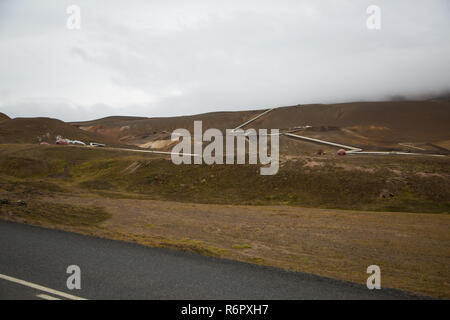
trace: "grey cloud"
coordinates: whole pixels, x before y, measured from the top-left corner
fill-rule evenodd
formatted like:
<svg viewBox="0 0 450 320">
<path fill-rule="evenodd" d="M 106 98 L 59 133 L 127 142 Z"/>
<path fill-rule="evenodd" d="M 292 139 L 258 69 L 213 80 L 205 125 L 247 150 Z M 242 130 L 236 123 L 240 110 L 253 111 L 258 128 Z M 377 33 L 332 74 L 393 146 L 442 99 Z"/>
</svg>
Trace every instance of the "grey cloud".
<svg viewBox="0 0 450 320">
<path fill-rule="evenodd" d="M 80 120 L 115 114 L 150 116 L 178 115 L 221 110 L 234 110 L 306 103 L 324 103 L 363 100 L 380 100 L 395 96 L 417 97 L 449 90 L 450 79 L 450 4 L 446 0 L 426 1 L 376 1 L 382 11 L 382 30 L 369 32 L 366 27 L 366 8 L 372 1 L 189 1 L 164 2 L 160 1 L 76 1 L 82 11 L 82 31 L 69 31 L 65 27 L 67 1 L 9 1 L 0 7 L 0 110 L 12 116 L 36 116 L 49 115 L 66 120 Z"/>
</svg>

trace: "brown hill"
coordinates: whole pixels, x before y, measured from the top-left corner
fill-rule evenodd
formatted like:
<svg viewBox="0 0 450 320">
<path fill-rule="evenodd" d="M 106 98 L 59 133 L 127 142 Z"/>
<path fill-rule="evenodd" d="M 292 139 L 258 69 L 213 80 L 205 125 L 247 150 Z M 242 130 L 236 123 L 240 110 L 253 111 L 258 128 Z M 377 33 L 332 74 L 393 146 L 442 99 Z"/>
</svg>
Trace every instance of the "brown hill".
<svg viewBox="0 0 450 320">
<path fill-rule="evenodd" d="M 130 144 L 142 144 L 151 141 L 161 139 L 170 139 L 170 132 L 178 128 L 185 128 L 191 130 L 193 129 L 193 121 L 202 119 L 204 128 L 218 128 L 224 130 L 228 128 L 233 128 L 237 125 L 260 113 L 260 110 L 253 111 L 225 112 L 215 112 L 189 116 L 167 117 L 136 119 L 124 119 L 121 117 L 113 117 L 107 120 L 103 119 L 85 122 L 76 122 L 72 124 L 86 131 L 92 132 Z"/>
<path fill-rule="evenodd" d="M 110 140 L 90 132 L 84 131 L 60 120 L 48 118 L 16 118 L 0 122 L 0 143 L 35 143 L 42 142 L 55 143 L 57 136 L 74 140 L 80 140 L 86 143 L 94 141 L 99 142 L 110 142 Z"/>
<path fill-rule="evenodd" d="M 450 120 L 450 103 L 447 101 L 402 101 L 400 102 L 370 102 L 324 105 L 312 105 L 278 108 L 268 117 L 264 117 L 254 123 L 253 126 L 262 128 L 266 127 L 291 128 L 289 127 L 309 125 L 317 127 L 323 126 L 343 128 L 351 128 L 358 127 L 381 131 L 389 130 L 399 134 L 405 135 L 420 136 L 424 135 L 428 138 L 439 138 L 443 136 L 448 136 L 450 132 L 450 127 L 448 124 Z"/>
<path fill-rule="evenodd" d="M 336 104 L 302 105 L 277 108 L 248 125 L 244 128 L 278 128 L 282 132 L 296 132 L 297 134 L 354 146 L 370 150 L 405 150 L 416 151 L 421 149 L 429 151 L 437 151 L 446 153 L 450 146 L 450 102 L 446 100 L 367 102 Z M 42 118 L 17 118 L 0 122 L 0 143 L 35 143 L 40 141 L 55 142 L 56 136 L 88 142 L 93 141 L 134 145 L 144 147 L 165 148 L 171 132 L 178 128 L 186 128 L 192 132 L 194 120 L 203 120 L 203 131 L 208 128 L 231 129 L 263 112 L 263 110 L 251 110 L 253 111 L 215 112 L 196 115 L 160 118 L 129 117 L 116 116 L 83 122 L 65 123 L 56 119 Z M 320 147 L 316 143 L 293 141 L 287 137 L 281 137 L 282 153 L 292 154 L 316 152 Z"/>
<path fill-rule="evenodd" d="M 266 117 L 259 119 L 251 124 L 255 128 L 278 128 L 286 130 L 291 130 L 295 127 L 308 125 L 313 127 L 304 130 L 300 130 L 299 134 L 325 140 L 356 146 L 365 149 L 379 150 L 404 149 L 399 143 L 407 143 L 433 152 L 436 148 L 429 148 L 428 143 L 434 143 L 441 146 L 446 146 L 450 140 L 450 101 L 425 101 L 372 102 L 325 105 L 313 105 L 278 108 Z M 409 150 L 418 150 L 409 148 Z"/>
<path fill-rule="evenodd" d="M 131 121 L 141 120 L 150 119 L 146 117 L 124 116 L 109 116 L 103 118 L 91 120 L 92 121 L 72 122 L 71 123 L 71 124 L 77 126 L 81 125 L 85 126 L 96 125 L 106 125 L 104 126 L 116 125 L 121 122 L 125 123 Z"/>
<path fill-rule="evenodd" d="M 0 112 L 0 121 L 9 120 L 10 118 L 5 114 Z"/>
<path fill-rule="evenodd" d="M 336 142 L 352 144 L 356 146 L 374 148 L 384 147 L 388 148 L 399 147 L 398 143 L 407 142 L 417 144 L 435 143 L 441 146 L 448 146 L 450 139 L 450 102 L 446 100 L 429 100 L 423 101 L 364 102 L 337 104 L 301 105 L 277 108 L 250 124 L 245 128 L 278 128 L 282 131 L 293 131 L 302 126 L 311 126 L 311 128 L 299 130 L 300 134 L 322 139 L 328 139 Z M 227 112 L 216 112 L 196 115 L 165 118 L 140 118 L 112 117 L 86 122 L 73 123 L 82 129 L 132 144 L 144 144 L 152 141 L 169 138 L 172 130 L 179 128 L 185 128 L 192 131 L 194 120 L 202 120 L 204 130 L 208 128 L 231 129 L 261 113 L 262 110 Z"/>
</svg>

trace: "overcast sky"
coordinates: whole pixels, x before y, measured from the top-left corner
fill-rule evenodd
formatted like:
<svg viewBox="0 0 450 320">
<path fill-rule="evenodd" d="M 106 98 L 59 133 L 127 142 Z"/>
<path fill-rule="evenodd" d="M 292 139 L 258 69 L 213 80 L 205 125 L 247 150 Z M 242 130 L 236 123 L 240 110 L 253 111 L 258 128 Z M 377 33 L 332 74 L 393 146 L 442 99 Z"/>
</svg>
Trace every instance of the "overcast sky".
<svg viewBox="0 0 450 320">
<path fill-rule="evenodd" d="M 418 96 L 450 90 L 450 0 L 371 0 L 318 0 L 192 1 L 128 1 L 0 0 L 0 111 L 12 117 L 48 116 L 65 120 L 86 120 L 112 115 L 166 116 L 181 115 L 223 110 L 242 110 L 286 105 L 371 100 L 384 100 L 396 95 Z M 379 5 L 381 12 L 381 30 L 369 30 L 366 25 L 368 5 Z M 81 8 L 81 30 L 69 30 L 66 25 L 69 15 L 65 9 L 74 4 Z"/>
</svg>

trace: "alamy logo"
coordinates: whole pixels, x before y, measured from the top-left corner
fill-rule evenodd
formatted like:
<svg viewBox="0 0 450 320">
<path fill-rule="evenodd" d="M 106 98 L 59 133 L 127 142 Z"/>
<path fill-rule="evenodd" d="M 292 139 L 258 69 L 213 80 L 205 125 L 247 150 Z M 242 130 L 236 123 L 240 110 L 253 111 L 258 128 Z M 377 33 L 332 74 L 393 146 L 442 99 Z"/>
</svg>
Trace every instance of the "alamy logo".
<svg viewBox="0 0 450 320">
<path fill-rule="evenodd" d="M 81 289 L 81 270 L 79 266 L 75 265 L 71 265 L 67 267 L 66 273 L 71 275 L 67 278 L 66 284 L 68 289 L 71 290 L 77 289 L 77 290 Z"/>
<path fill-rule="evenodd" d="M 368 278 L 366 282 L 367 288 L 371 290 L 376 289 L 381 289 L 381 271 L 379 266 L 375 265 L 369 265 L 367 269 L 367 274 L 371 274 Z"/>
<path fill-rule="evenodd" d="M 366 13 L 370 15 L 367 19 L 366 24 L 367 28 L 370 30 L 380 30 L 381 28 L 381 10 L 379 6 L 375 5 L 371 5 L 366 9 Z"/>
<path fill-rule="evenodd" d="M 259 129 L 258 133 L 255 129 L 249 129 L 245 131 L 242 129 L 226 129 L 225 140 L 225 148 L 226 154 L 224 155 L 224 138 L 221 130 L 213 128 L 207 129 L 203 134 L 202 127 L 202 121 L 194 121 L 194 128 L 193 151 L 192 148 L 192 140 L 190 132 L 186 129 L 177 129 L 173 131 L 171 137 L 172 141 L 180 141 L 173 147 L 171 155 L 172 161 L 175 165 L 183 164 L 192 164 L 192 157 L 194 164 L 202 164 L 203 162 L 209 165 L 214 164 L 225 164 L 246 164 L 246 145 L 248 140 L 248 164 L 257 164 L 259 159 L 259 164 L 266 166 L 260 168 L 260 175 L 274 175 L 278 172 L 279 166 L 279 129 L 272 129 L 269 135 L 266 129 Z M 268 154 L 268 137 L 270 137 L 270 157 Z M 211 142 L 206 146 L 203 151 L 203 142 Z"/>
<path fill-rule="evenodd" d="M 66 12 L 70 15 L 67 19 L 66 25 L 69 30 L 80 29 L 81 29 L 81 10 L 79 6 L 77 5 L 71 5 L 67 7 Z"/>
</svg>

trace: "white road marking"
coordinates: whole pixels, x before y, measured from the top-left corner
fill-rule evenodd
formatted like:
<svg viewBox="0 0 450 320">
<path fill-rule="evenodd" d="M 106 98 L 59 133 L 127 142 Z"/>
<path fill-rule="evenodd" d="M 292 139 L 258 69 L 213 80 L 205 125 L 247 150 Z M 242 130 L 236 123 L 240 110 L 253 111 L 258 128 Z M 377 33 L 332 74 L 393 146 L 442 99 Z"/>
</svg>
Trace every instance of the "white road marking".
<svg viewBox="0 0 450 320">
<path fill-rule="evenodd" d="M 61 299 L 51 296 L 44 294 L 40 294 L 36 295 L 37 297 L 47 300 L 61 300 Z"/>
<path fill-rule="evenodd" d="M 15 283 L 35 289 L 65 298 L 73 300 L 87 300 L 87 299 L 79 297 L 62 292 L 36 284 L 19 279 L 12 277 L 6 275 L 0 274 L 0 279 L 1 279 Z"/>
</svg>

